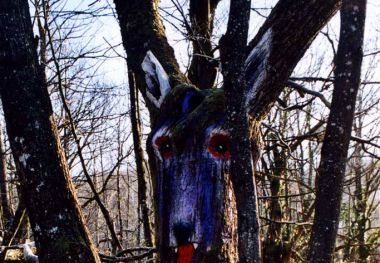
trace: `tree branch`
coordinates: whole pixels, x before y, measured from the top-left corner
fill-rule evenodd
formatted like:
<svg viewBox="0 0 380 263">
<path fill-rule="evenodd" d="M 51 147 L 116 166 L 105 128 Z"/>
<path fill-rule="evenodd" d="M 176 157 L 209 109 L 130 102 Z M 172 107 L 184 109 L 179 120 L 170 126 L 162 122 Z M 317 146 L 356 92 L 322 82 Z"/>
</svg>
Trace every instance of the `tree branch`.
<svg viewBox="0 0 380 263">
<path fill-rule="evenodd" d="M 191 0 L 189 12 L 191 23 L 190 39 L 192 40 L 193 48 L 193 55 L 191 64 L 189 68 L 189 78 L 193 84 L 202 89 L 212 88 L 216 77 L 217 70 L 213 62 L 213 52 L 211 42 L 211 38 L 213 30 L 213 25 L 216 8 L 220 0 Z"/>
<path fill-rule="evenodd" d="M 331 106 L 330 102 L 327 101 L 327 100 L 322 93 L 308 89 L 302 85 L 299 84 L 293 81 L 288 80 L 287 84 L 288 86 L 293 88 L 301 93 L 306 93 L 314 96 L 319 98 L 325 105 L 326 107 L 330 108 Z"/>
<path fill-rule="evenodd" d="M 141 92 L 145 97 L 145 86 L 144 75 L 141 68 L 141 64 L 148 50 L 151 50 L 160 62 L 169 76 L 172 87 L 180 83 L 187 82 L 187 79 L 180 69 L 175 57 L 173 48 L 169 45 L 165 34 L 165 30 L 158 11 L 159 0 L 114 0 L 115 6 L 119 21 L 123 43 L 127 56 L 128 67 L 136 74 L 136 81 Z M 153 111 L 154 109 L 148 103 L 149 110 Z"/>
<path fill-rule="evenodd" d="M 264 69 L 258 68 L 258 61 L 254 62 L 247 69 L 247 80 L 252 79 L 252 75 L 257 77 L 251 81 L 250 86 L 254 86 L 249 99 L 248 103 L 250 115 L 257 120 L 262 120 L 267 114 L 281 92 L 293 70 L 320 30 L 336 12 L 339 8 L 341 3 L 339 0 L 313 1 L 304 0 L 300 1 L 284 0 L 280 0 L 277 4 L 264 24 L 261 28 L 256 36 L 249 44 L 248 51 L 253 55 L 264 48 L 268 50 L 267 58 L 267 62 Z M 256 60 L 262 57 L 256 56 Z M 257 76 L 261 76 L 258 80 Z M 258 70 L 262 72 L 255 72 Z"/>
</svg>

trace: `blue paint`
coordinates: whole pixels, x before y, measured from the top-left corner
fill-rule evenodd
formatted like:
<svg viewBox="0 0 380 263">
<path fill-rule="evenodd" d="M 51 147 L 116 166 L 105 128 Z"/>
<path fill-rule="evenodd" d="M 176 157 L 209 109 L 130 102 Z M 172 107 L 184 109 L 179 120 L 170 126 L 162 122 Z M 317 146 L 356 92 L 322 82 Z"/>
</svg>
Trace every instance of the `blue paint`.
<svg viewBox="0 0 380 263">
<path fill-rule="evenodd" d="M 187 92 L 186 93 L 182 102 L 182 114 L 188 113 L 186 112 L 189 110 L 190 106 L 190 99 L 193 97 L 194 93 L 195 92 L 189 91 Z"/>
<path fill-rule="evenodd" d="M 153 146 L 152 137 L 163 127 L 167 127 L 167 132 L 161 135 L 162 129 L 158 135 L 171 137 L 173 154 L 170 158 L 165 159 L 157 157 L 156 162 L 158 172 L 156 176 L 157 202 L 160 233 L 160 246 L 165 248 L 174 247 L 187 242 L 199 244 L 198 252 L 205 253 L 208 246 L 220 245 L 222 239 L 223 211 L 225 203 L 225 189 L 223 169 L 227 161 L 219 160 L 208 152 L 208 143 L 213 130 L 218 130 L 223 126 L 225 115 L 222 97 L 220 91 L 200 91 L 192 87 L 180 87 L 170 93 L 174 96 L 170 96 L 164 102 L 156 125 L 148 139 L 148 145 Z M 206 104 L 208 97 L 214 96 L 211 104 Z M 171 262 L 168 257 L 162 256 L 164 262 Z M 217 99 L 221 99 L 220 103 L 215 103 Z M 201 262 L 199 258 L 193 262 Z"/>
<path fill-rule="evenodd" d="M 182 99 L 182 114 L 184 115 L 189 113 L 202 103 L 204 96 L 201 94 L 192 90 L 188 90 L 184 95 Z"/>
<path fill-rule="evenodd" d="M 196 149 L 188 149 L 191 154 L 185 154 L 164 162 L 164 166 L 163 173 L 157 179 L 159 187 L 159 218 L 164 229 L 162 234 L 168 237 L 170 246 L 176 246 L 182 240 L 176 240 L 175 229 L 177 224 L 187 225 L 193 228 L 190 235 L 189 242 L 201 243 L 207 246 L 212 245 L 215 238 L 215 228 L 221 224 L 221 219 L 217 217 L 222 208 L 222 200 L 219 195 L 224 192 L 223 185 L 223 175 L 220 167 L 223 163 L 210 157 L 206 158 L 204 153 L 205 149 L 202 147 L 196 147 Z"/>
</svg>

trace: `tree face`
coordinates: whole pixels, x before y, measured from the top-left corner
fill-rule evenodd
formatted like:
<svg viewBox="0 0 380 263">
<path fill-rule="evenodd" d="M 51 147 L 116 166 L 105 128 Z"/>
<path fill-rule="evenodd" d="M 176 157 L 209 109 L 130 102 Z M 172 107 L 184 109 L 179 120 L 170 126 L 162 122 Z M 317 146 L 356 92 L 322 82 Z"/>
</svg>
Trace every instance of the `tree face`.
<svg viewBox="0 0 380 263">
<path fill-rule="evenodd" d="M 139 83 L 139 90 L 143 93 L 155 127 L 148 145 L 151 149 L 150 154 L 155 154 L 156 165 L 151 161 L 154 180 L 155 194 L 158 205 L 159 250 L 161 262 L 171 262 L 169 256 L 170 247 L 179 243 L 192 243 L 194 237 L 201 242 L 209 242 L 214 239 L 209 232 L 221 233 L 212 219 L 217 217 L 208 211 L 211 203 L 217 200 L 216 208 L 222 204 L 221 196 L 226 196 L 229 181 L 225 178 L 231 179 L 234 193 L 236 197 L 239 235 L 238 245 L 240 262 L 260 262 L 260 234 L 258 216 L 257 196 L 253 170 L 259 156 L 261 136 L 259 126 L 271 109 L 295 67 L 319 31 L 339 8 L 341 1 L 335 0 L 321 1 L 297 1 L 285 0 L 279 1 L 253 40 L 247 45 L 250 12 L 251 8 L 250 1 L 237 0 L 231 1 L 226 32 L 219 42 L 220 60 L 226 103 L 218 104 L 226 108 L 225 118 L 207 112 L 214 107 L 205 107 L 206 111 L 199 111 L 195 109 L 197 118 L 193 118 L 190 95 L 175 97 L 169 84 L 175 85 L 192 82 L 204 88 L 202 84 L 190 75 L 186 77 L 180 71 L 172 49 L 168 44 L 157 7 L 157 1 L 130 0 L 128 4 L 123 1 L 115 1 L 123 37 L 123 44 L 127 52 L 129 68 L 135 73 Z M 223 179 L 226 185 L 219 197 L 213 191 L 219 190 L 215 181 L 222 178 L 220 174 L 224 174 Z M 216 164 L 215 158 L 222 163 L 228 163 L 227 172 L 214 172 L 222 167 Z M 213 139 L 210 130 L 221 128 L 226 128 Z M 168 94 L 178 101 L 174 103 L 165 102 L 164 99 Z M 156 107 L 159 111 L 160 119 L 156 124 Z M 193 99 L 195 105 L 209 105 L 206 103 L 196 103 L 198 99 Z M 158 56 L 162 65 L 152 55 L 152 51 Z M 220 209 L 224 216 L 228 215 L 227 210 Z M 210 221 L 213 226 L 211 231 L 207 230 Z M 145 72 L 146 86 L 143 82 L 143 72 Z M 199 55 L 194 47 L 194 58 Z M 207 67 L 196 67 L 202 72 Z M 206 199 L 204 192 L 212 196 Z M 193 255 L 194 251 L 191 248 L 188 254 Z M 176 262 L 191 262 L 181 259 Z M 202 185 L 200 189 L 197 184 L 198 180 Z M 222 262 L 217 259 L 209 262 Z M 209 174 L 206 178 L 202 173 Z M 136 16 L 137 13 L 146 15 Z M 227 128 L 229 134 L 224 132 Z"/>
<path fill-rule="evenodd" d="M 226 205 L 230 210 L 234 205 L 232 190 L 228 182 L 230 151 L 230 144 L 229 135 L 223 128 L 225 116 L 223 91 L 217 89 L 201 91 L 192 86 L 184 85 L 175 87 L 166 97 L 159 111 L 158 121 L 148 140 L 148 147 L 154 150 L 157 168 L 157 202 L 160 233 L 160 245 L 168 250 L 169 258 L 181 257 L 183 250 L 193 243 L 193 247 L 189 253 L 194 255 L 198 262 L 229 243 L 236 241 L 231 225 L 235 223 L 234 213 L 229 213 L 228 219 L 224 214 Z M 229 231 L 224 227 L 229 223 Z"/>
</svg>

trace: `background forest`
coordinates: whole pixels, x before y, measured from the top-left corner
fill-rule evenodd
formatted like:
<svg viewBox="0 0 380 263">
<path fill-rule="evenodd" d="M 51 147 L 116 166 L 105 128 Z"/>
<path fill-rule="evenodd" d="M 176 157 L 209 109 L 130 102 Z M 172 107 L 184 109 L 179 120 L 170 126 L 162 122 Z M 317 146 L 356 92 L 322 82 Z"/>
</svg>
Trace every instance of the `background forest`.
<svg viewBox="0 0 380 263">
<path fill-rule="evenodd" d="M 148 262 L 153 254 L 154 211 L 152 203 L 152 183 L 149 170 L 148 157 L 143 150 L 151 126 L 148 111 L 140 93 L 128 85 L 128 70 L 117 17 L 113 1 L 29 0 L 35 39 L 38 44 L 38 59 L 42 62 L 62 146 L 85 218 L 95 245 L 106 260 L 111 260 L 123 247 L 123 262 Z M 340 27 L 338 12 L 320 32 L 293 72 L 285 88 L 261 126 L 263 148 L 256 166 L 256 176 L 264 262 L 306 262 L 307 253 L 315 205 L 317 177 L 327 120 L 330 111 Z M 368 0 L 361 83 L 358 93 L 344 180 L 342 205 L 333 262 L 380 262 L 380 115 L 380 3 L 376 0 Z M 33 238 L 20 189 L 19 177 L 11 150 L 2 112 L 0 127 L 0 193 L 1 203 L 0 226 L 4 259 L 6 252 Z M 182 72 L 189 72 L 193 57 L 193 41 L 204 41 L 193 34 L 189 12 L 189 0 L 161 0 L 159 8 L 169 42 L 173 47 Z M 227 29 L 229 0 L 221 0 L 217 6 L 213 20 L 213 33 L 209 40 L 214 63 L 220 63 L 218 42 Z M 249 40 L 255 35 L 276 4 L 275 0 L 252 1 Z M 223 77 L 219 69 L 216 78 L 216 86 L 222 87 Z"/>
</svg>

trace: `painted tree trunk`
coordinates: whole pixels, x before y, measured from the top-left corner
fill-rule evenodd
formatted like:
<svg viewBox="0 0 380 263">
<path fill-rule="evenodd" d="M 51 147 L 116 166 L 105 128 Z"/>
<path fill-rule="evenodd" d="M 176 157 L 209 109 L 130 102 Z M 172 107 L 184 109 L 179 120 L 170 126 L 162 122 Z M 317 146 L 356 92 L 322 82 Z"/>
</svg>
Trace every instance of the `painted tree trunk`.
<svg viewBox="0 0 380 263">
<path fill-rule="evenodd" d="M 46 83 L 38 63 L 36 50 L 37 44 L 33 38 L 32 26 L 29 12 L 28 1 L 24 0 L 0 2 L 0 93 L 11 147 L 20 179 L 23 199 L 25 203 L 32 227 L 38 251 L 40 262 L 101 262 L 89 237 L 72 183 L 62 148 L 60 144 Z"/>
<path fill-rule="evenodd" d="M 189 85 L 189 80 L 181 73 L 172 48 L 168 44 L 158 10 L 158 1 L 138 0 L 119 1 L 114 0 L 129 68 L 135 74 L 137 87 L 142 92 L 151 115 L 152 131 L 149 137 L 148 146 L 157 212 L 157 243 L 162 263 L 174 260 L 181 262 L 185 254 L 199 263 L 202 256 L 216 255 L 211 261 L 225 260 L 236 263 L 237 258 L 223 259 L 223 247 L 228 247 L 231 253 L 239 257 L 239 262 L 260 262 L 260 249 L 255 182 L 253 176 L 253 168 L 259 156 L 260 148 L 260 124 L 281 92 L 294 68 L 320 29 L 339 8 L 340 0 L 304 1 L 280 0 L 253 41 L 247 47 L 250 1 L 232 0 L 227 34 L 221 42 L 221 57 L 224 80 L 223 88 L 217 91 Z M 230 223 L 230 239 L 223 239 L 224 224 L 216 215 L 227 216 L 229 204 L 236 209 L 236 219 Z M 224 198 L 230 186 L 236 203 Z M 202 10 L 199 17 L 210 10 Z M 226 242 L 219 243 L 219 237 Z M 211 253 L 219 246 L 217 253 Z M 238 256 L 232 251 L 239 250 Z M 194 73 L 200 71 L 194 67 Z M 197 83 L 197 78 L 190 77 Z M 194 243 L 199 245 L 196 250 Z"/>
<path fill-rule="evenodd" d="M 207 161 L 203 160 L 196 164 L 196 160 L 200 158 L 201 153 L 194 153 L 176 158 L 160 167 L 158 186 L 159 195 L 158 199 L 160 206 L 158 212 L 161 226 L 160 230 L 161 258 L 161 262 L 176 262 L 180 256 L 176 254 L 188 244 L 194 248 L 193 262 L 237 262 L 236 241 L 236 223 L 235 200 L 228 172 L 223 170 L 227 168 L 225 163 L 216 163 L 211 160 Z"/>
<path fill-rule="evenodd" d="M 235 196 L 232 187 L 229 170 L 230 146 L 229 136 L 223 128 L 224 102 L 223 90 L 210 90 L 200 91 L 192 86 L 184 85 L 173 89 L 160 109 L 160 113 L 156 126 L 150 135 L 147 143 L 156 166 L 156 196 L 159 230 L 158 234 L 159 238 L 158 243 L 161 262 L 181 262 L 182 252 L 189 249 L 193 262 L 237 262 L 237 240 Z"/>
</svg>

